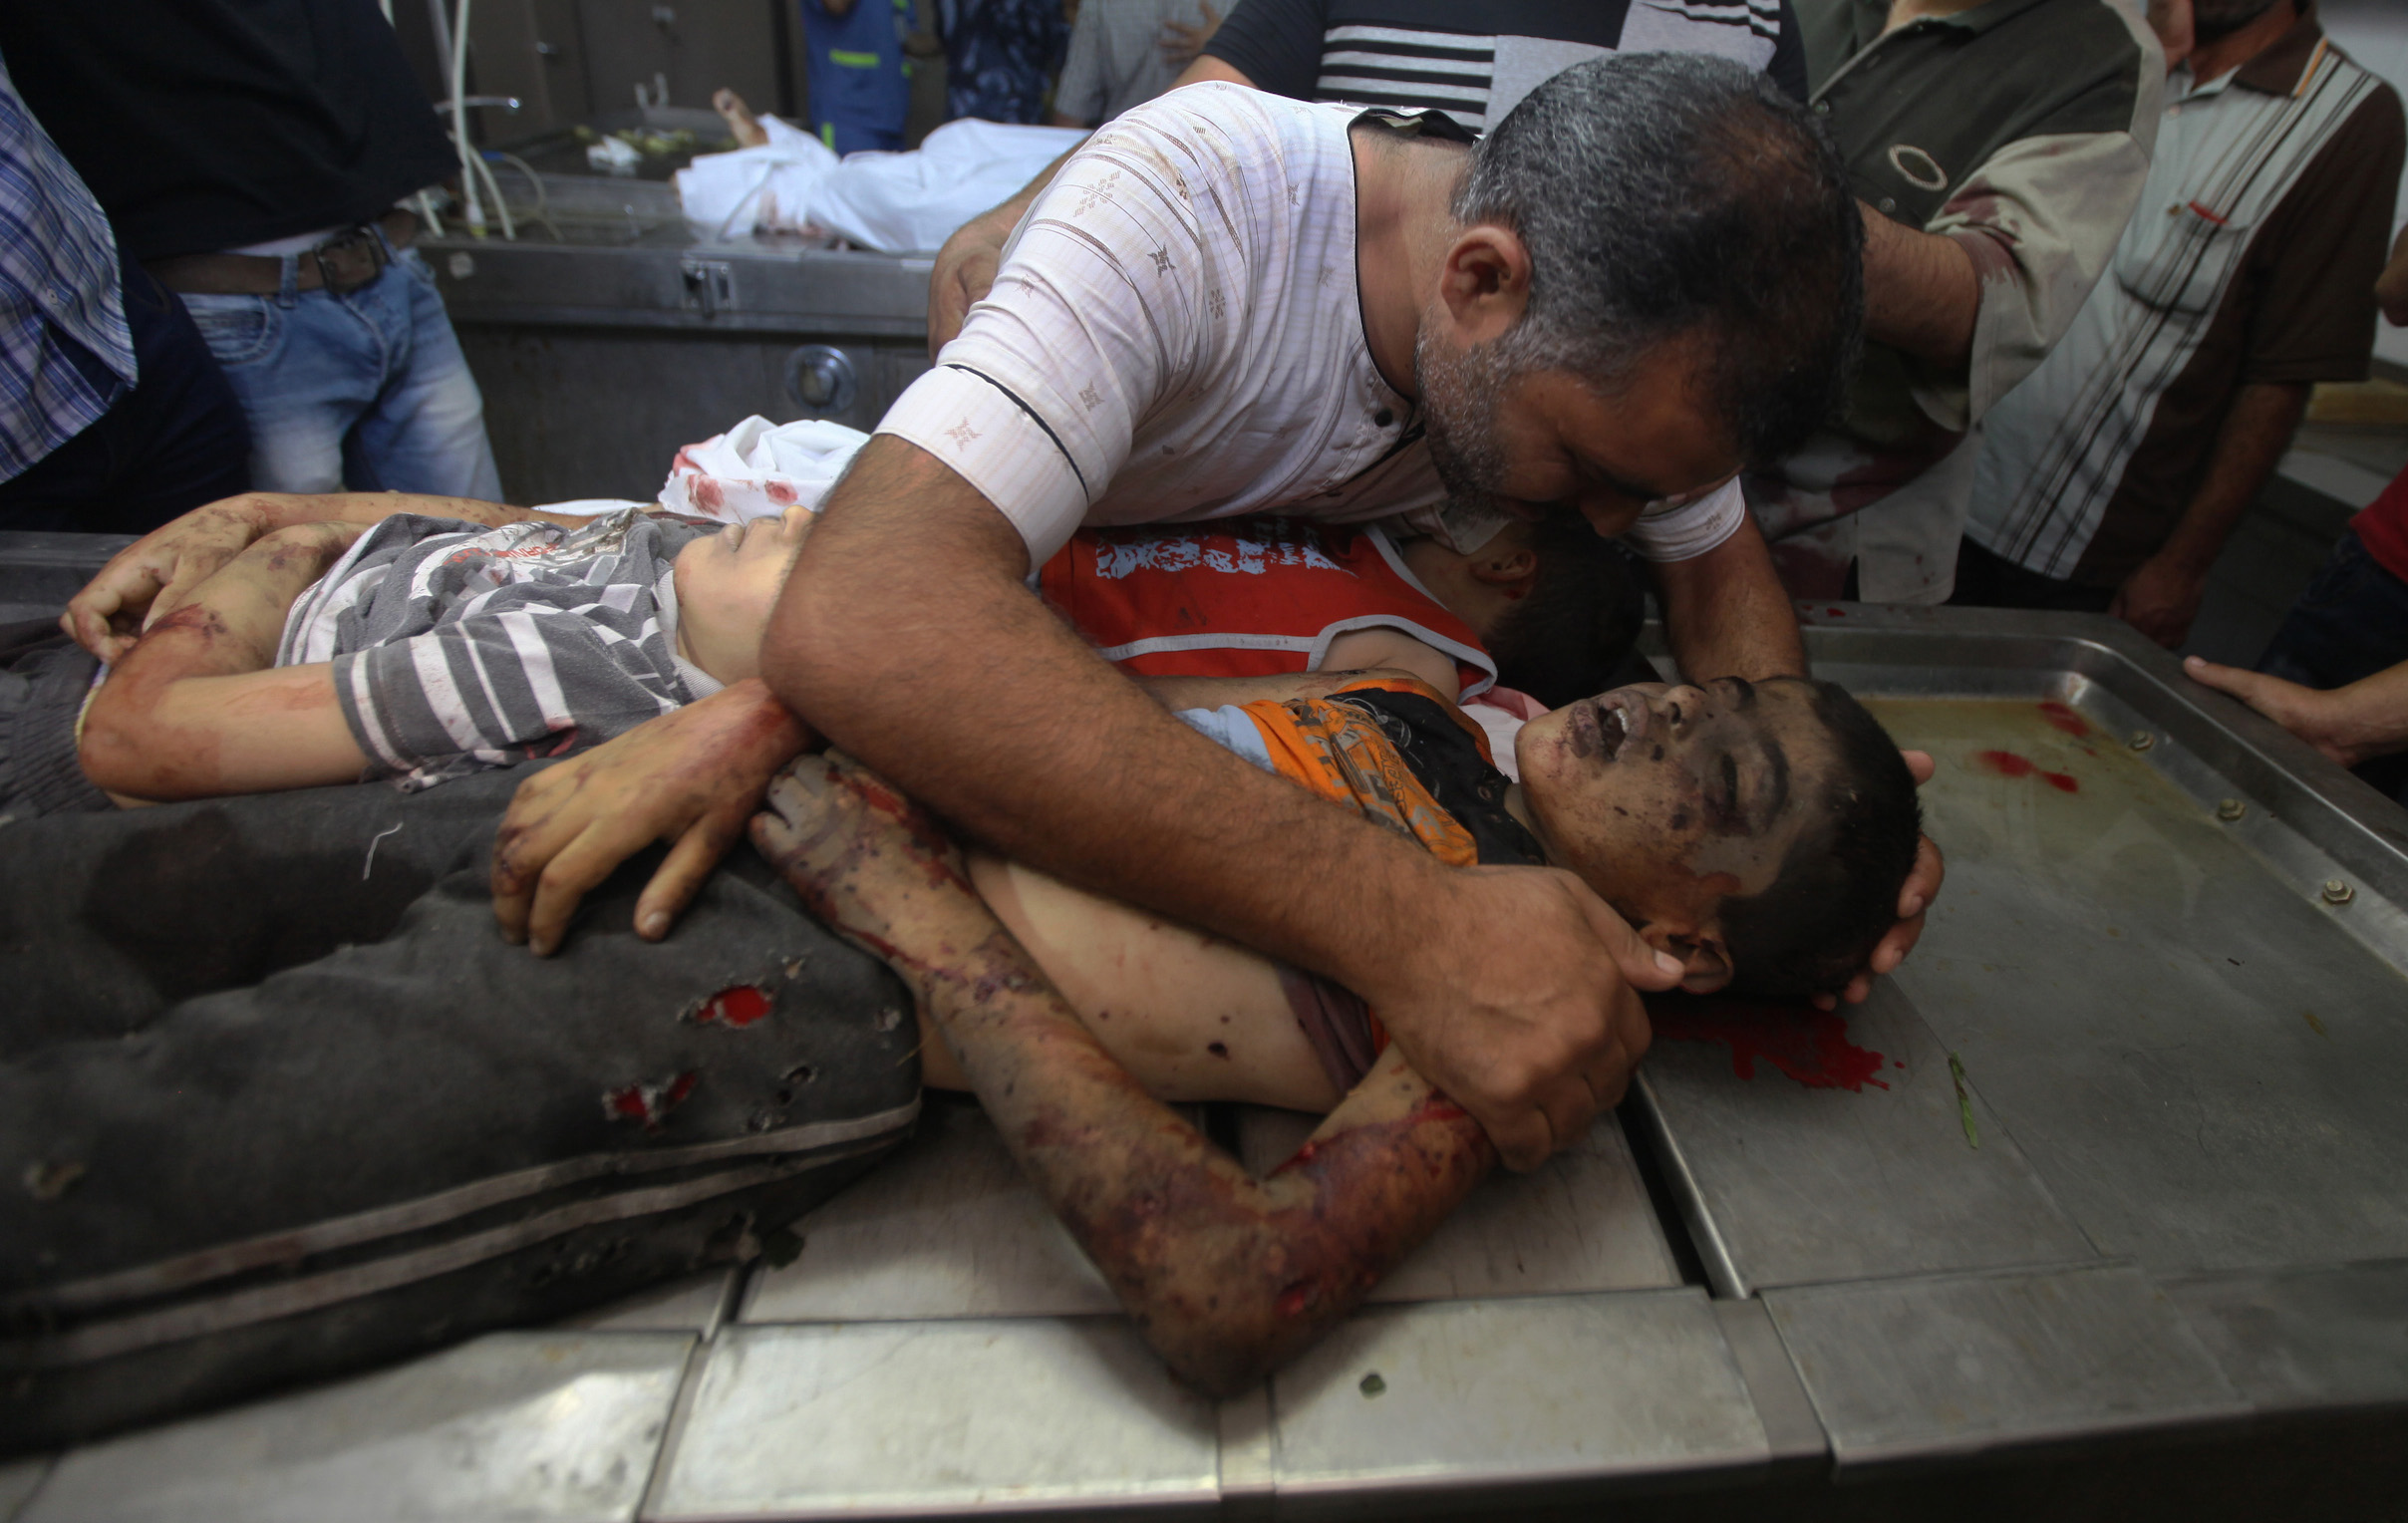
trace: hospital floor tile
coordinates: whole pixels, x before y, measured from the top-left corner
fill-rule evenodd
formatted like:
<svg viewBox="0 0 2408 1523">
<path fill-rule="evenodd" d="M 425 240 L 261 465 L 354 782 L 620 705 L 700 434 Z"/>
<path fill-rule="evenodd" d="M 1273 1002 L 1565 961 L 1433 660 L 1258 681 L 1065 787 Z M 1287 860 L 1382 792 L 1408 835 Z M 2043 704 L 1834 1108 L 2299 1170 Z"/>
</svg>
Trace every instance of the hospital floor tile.
<svg viewBox="0 0 2408 1523">
<path fill-rule="evenodd" d="M 918 1136 L 867 1176 L 793 1226 L 800 1253 L 784 1267 L 760 1266 L 748 1288 L 742 1318 L 747 1324 L 1113 1313 L 1119 1309 L 1108 1288 L 1011 1158 L 993 1124 L 973 1105 L 937 1102 L 924 1111 Z"/>
<path fill-rule="evenodd" d="M 803 1327 L 731 1327 L 714 1343 L 663 1462 L 646 1517 L 664 1519 L 932 1514 L 1117 1503 L 1121 1507 L 1211 1504 L 1217 1494 L 1217 1420 L 1211 1400 L 1175 1382 L 1166 1368 L 1119 1318 L 1027 1318 Z"/>
<path fill-rule="evenodd" d="M 499 1334 L 385 1371 L 146 1431 L 65 1455 L 17 1523 L 311 1523 L 463 1518 L 608 1523 L 633 1518 L 651 1474 L 694 1341 L 684 1334 Z"/>
</svg>

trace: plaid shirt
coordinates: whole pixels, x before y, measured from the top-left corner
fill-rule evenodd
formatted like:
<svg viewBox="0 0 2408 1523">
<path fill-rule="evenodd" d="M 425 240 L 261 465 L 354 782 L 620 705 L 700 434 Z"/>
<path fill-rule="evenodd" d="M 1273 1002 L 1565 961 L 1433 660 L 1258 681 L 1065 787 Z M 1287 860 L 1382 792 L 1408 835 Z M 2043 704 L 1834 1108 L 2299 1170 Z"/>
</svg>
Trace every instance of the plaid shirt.
<svg viewBox="0 0 2408 1523">
<path fill-rule="evenodd" d="M 137 380 L 137 364 L 125 311 L 114 235 L 99 204 L 22 102 L 4 66 L 0 64 L 0 481 L 13 478 L 102 417 Z M 77 346 L 92 359 L 79 365 Z"/>
</svg>

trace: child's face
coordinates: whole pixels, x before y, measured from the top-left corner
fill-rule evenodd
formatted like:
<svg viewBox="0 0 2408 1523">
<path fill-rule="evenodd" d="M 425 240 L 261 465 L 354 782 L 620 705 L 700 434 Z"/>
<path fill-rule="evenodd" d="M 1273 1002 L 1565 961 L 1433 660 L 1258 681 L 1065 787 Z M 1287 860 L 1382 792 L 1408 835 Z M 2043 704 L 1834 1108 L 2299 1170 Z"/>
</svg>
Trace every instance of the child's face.
<svg viewBox="0 0 2408 1523">
<path fill-rule="evenodd" d="M 1552 712 L 1524 728 L 1515 740 L 1525 800 L 1553 860 L 1580 875 L 1652 941 L 1718 940 L 1721 901 L 1760 893 L 1776 880 L 1793 846 L 1818 820 L 1837 753 L 1804 681 L 1718 679 L 1702 687 L 1629 686 Z"/>
<path fill-rule="evenodd" d="M 691 541 L 678 555 L 674 569 L 679 602 L 678 642 L 682 655 L 725 684 L 758 676 L 758 648 L 770 615 L 814 516 L 808 508 L 795 506 L 778 517 L 748 520 Z"/>
</svg>

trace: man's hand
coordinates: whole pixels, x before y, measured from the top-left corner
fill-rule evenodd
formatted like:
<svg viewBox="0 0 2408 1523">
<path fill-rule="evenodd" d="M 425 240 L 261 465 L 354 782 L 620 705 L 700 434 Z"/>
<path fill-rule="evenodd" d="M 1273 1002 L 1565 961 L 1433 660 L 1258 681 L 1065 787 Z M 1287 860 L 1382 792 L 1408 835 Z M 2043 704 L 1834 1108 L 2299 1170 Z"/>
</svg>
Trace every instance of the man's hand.
<svg viewBox="0 0 2408 1523">
<path fill-rule="evenodd" d="M 1217 31 L 1223 17 L 1208 0 L 1200 0 L 1201 25 L 1191 25 L 1175 20 L 1165 20 L 1158 38 L 1157 47 L 1165 63 L 1174 70 L 1182 70 L 1198 56 Z"/>
<path fill-rule="evenodd" d="M 122 658 L 146 628 L 187 601 L 195 588 L 279 524 L 260 498 L 247 494 L 204 505 L 154 530 L 117 554 L 89 584 L 71 600 L 61 618 L 61 628 L 96 657 L 113 664 Z"/>
<path fill-rule="evenodd" d="M 1842 1000 L 1855 1005 L 1869 998 L 1875 978 L 1888 975 L 1901 965 L 1921 937 L 1929 905 L 1937 895 L 1945 876 L 1945 863 L 1939 847 L 1928 835 L 1921 837 L 1916 861 L 1900 892 L 1899 922 L 1876 946 L 1865 969 L 1853 978 L 1840 996 L 1820 995 L 1812 1002 L 1824 1010 L 1834 1009 Z M 1905 750 L 1902 754 L 1919 787 L 1930 780 L 1937 766 L 1929 753 Z"/>
<path fill-rule="evenodd" d="M 2378 303 L 2386 320 L 2395 326 L 2408 326 L 2408 228 L 2403 228 L 2394 243 L 2388 263 L 2379 276 L 2375 288 Z"/>
<path fill-rule="evenodd" d="M 775 770 L 807 747 L 812 736 L 755 680 L 747 680 L 534 775 L 519 787 L 495 839 L 491 896 L 504 938 L 546 956 L 557 948 L 580 901 L 632 855 L 659 840 L 673 847 L 637 901 L 636 932 L 646 940 L 662 940 L 732 844 L 742 837 Z"/>
<path fill-rule="evenodd" d="M 2248 704 L 2342 766 L 2353 767 L 2368 760 L 2408 749 L 2408 662 L 2337 689 L 2317 690 L 2267 675 L 2190 657 L 2184 662 L 2186 673 L 2195 680 Z"/>
<path fill-rule="evenodd" d="M 2139 565 L 2121 584 L 2109 606 L 2108 613 L 2124 621 L 2161 646 L 2172 651 L 2182 645 L 2198 613 L 2205 590 L 2206 572 L 2160 553 Z"/>
<path fill-rule="evenodd" d="M 1428 876 L 1441 887 L 1420 922 L 1425 934 L 1395 938 L 1409 953 L 1378 986 L 1358 988 L 1417 1068 L 1479 1120 L 1508 1166 L 1527 1171 L 1579 1138 L 1599 1111 L 1617 1105 L 1652 1037 L 1639 990 L 1662 991 L 1679 983 L 1680 965 L 1658 955 L 1575 875 L 1557 869 L 1497 867 L 1442 870 Z"/>
<path fill-rule="evenodd" d="M 964 222 L 943 244 L 931 272 L 928 321 L 928 349 L 932 361 L 963 328 L 969 309 L 993 287 L 1003 250 L 1018 219 L 1018 212 L 1005 216 L 1015 203 L 1008 203 Z"/>
</svg>

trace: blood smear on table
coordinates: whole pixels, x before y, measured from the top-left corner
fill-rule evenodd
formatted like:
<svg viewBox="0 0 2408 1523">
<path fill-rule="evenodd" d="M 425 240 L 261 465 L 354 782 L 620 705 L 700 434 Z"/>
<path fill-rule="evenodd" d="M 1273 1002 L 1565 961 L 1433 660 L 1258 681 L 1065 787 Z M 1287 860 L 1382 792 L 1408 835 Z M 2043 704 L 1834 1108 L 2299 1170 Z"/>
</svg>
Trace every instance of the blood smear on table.
<svg viewBox="0 0 2408 1523">
<path fill-rule="evenodd" d="M 1756 1060 L 1763 1060 L 1800 1084 L 1820 1088 L 1842 1088 L 1858 1092 L 1868 1083 L 1887 1090 L 1889 1085 L 1875 1075 L 1884 1067 L 1885 1055 L 1855 1046 L 1849 1039 L 1845 1017 L 1806 1006 L 1793 1007 L 1725 1000 L 1652 1002 L 1649 1010 L 1655 1037 L 1660 1040 L 1725 1043 L 1731 1050 L 1735 1077 L 1753 1079 Z"/>
</svg>

